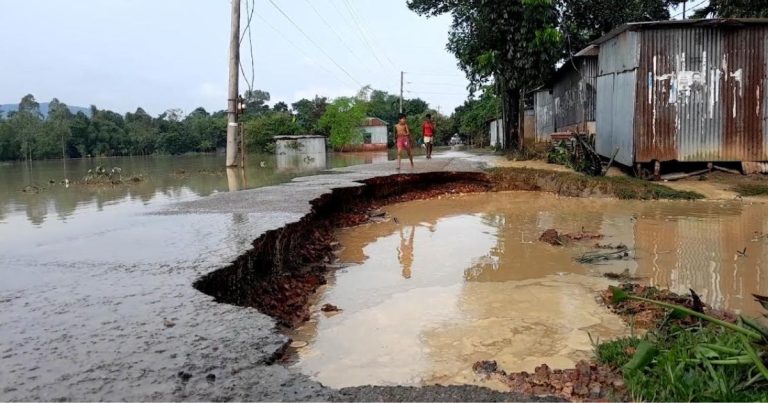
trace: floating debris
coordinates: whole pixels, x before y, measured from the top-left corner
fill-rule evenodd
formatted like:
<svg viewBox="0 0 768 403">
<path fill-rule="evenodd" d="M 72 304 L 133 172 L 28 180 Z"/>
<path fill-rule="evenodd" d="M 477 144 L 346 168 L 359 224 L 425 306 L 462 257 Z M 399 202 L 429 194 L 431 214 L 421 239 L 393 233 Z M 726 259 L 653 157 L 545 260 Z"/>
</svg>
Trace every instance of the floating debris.
<svg viewBox="0 0 768 403">
<path fill-rule="evenodd" d="M 613 280 L 626 281 L 637 281 L 643 279 L 643 277 L 635 277 L 631 275 L 628 268 L 621 273 L 613 273 L 611 272 L 602 274 L 605 277 Z"/>
<path fill-rule="evenodd" d="M 308 344 L 307 342 L 303 341 L 292 341 L 289 346 L 292 348 L 302 348 L 307 346 Z"/>
<path fill-rule="evenodd" d="M 604 235 L 596 233 L 584 231 L 584 227 L 580 232 L 564 234 L 560 234 L 556 229 L 548 229 L 540 236 L 539 240 L 555 246 L 564 246 L 574 241 L 602 239 Z"/>
<path fill-rule="evenodd" d="M 602 261 L 617 260 L 622 260 L 629 257 L 629 249 L 621 249 L 616 251 L 606 252 L 588 252 L 575 259 L 578 263 L 587 264 L 595 264 Z"/>
</svg>

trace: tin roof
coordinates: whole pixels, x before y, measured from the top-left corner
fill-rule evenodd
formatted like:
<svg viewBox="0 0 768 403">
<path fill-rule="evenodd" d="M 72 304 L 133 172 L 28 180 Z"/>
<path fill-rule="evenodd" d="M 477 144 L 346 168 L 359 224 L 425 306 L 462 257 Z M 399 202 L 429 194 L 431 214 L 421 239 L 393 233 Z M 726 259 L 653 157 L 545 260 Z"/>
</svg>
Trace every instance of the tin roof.
<svg viewBox="0 0 768 403">
<path fill-rule="evenodd" d="M 674 28 L 694 26 L 695 27 L 707 27 L 718 26 L 739 27 L 753 25 L 768 25 L 768 18 L 733 18 L 731 19 L 697 19 L 675 20 L 658 21 L 634 22 L 625 24 L 614 29 L 591 43 L 590 45 L 599 45 L 620 34 L 626 31 L 635 31 L 656 28 Z"/>
<path fill-rule="evenodd" d="M 379 118 L 375 117 L 367 117 L 363 125 L 361 126 L 366 127 L 385 126 L 389 126 L 386 122 Z"/>
</svg>

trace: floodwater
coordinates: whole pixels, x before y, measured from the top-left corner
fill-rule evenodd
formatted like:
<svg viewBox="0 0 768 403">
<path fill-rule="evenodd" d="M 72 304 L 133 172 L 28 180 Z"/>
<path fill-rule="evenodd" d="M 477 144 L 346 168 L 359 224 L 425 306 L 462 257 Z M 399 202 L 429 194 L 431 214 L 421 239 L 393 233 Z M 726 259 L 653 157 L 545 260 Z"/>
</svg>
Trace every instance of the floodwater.
<svg viewBox="0 0 768 403">
<path fill-rule="evenodd" d="M 125 157 L 43 161 L 35 161 L 29 165 L 22 163 L 0 163 L 0 240 L 8 228 L 3 224 L 24 225 L 24 220 L 36 228 L 44 228 L 55 221 L 72 222 L 76 216 L 109 209 L 114 210 L 134 205 L 150 207 L 207 196 L 216 192 L 239 190 L 282 183 L 298 176 L 312 174 L 325 169 L 387 161 L 388 156 L 386 152 L 374 153 L 334 153 L 314 155 L 282 155 L 252 154 L 247 157 L 247 170 L 226 170 L 223 166 L 224 156 L 212 154 L 173 156 Z M 87 175 L 88 170 L 100 166 L 108 168 L 120 167 L 125 178 L 138 174 L 143 178 L 141 182 L 115 186 L 103 186 L 75 184 Z M 68 178 L 72 184 L 68 186 L 61 182 Z"/>
<path fill-rule="evenodd" d="M 198 400 L 216 400 L 228 395 L 228 383 L 214 384 L 204 380 L 206 373 L 229 379 L 244 389 L 265 372 L 252 364 L 264 360 L 282 340 L 268 335 L 273 324 L 253 310 L 217 303 L 191 286 L 195 279 L 236 259 L 274 221 L 254 209 L 254 213 L 200 214 L 181 212 L 171 215 L 157 214 L 174 202 L 196 199 L 213 193 L 278 183 L 328 167 L 368 163 L 388 157 L 384 154 L 329 154 L 323 164 L 285 164 L 276 156 L 250 156 L 245 176 L 238 170 L 230 188 L 230 177 L 223 168 L 223 156 L 209 155 L 174 157 L 119 158 L 67 161 L 66 176 L 72 180 L 83 177 L 89 168 L 99 165 L 122 168 L 124 175 L 141 174 L 147 179 L 136 184 L 111 186 L 61 185 L 64 174 L 62 161 L 36 162 L 28 169 L 22 164 L 0 165 L 0 363 L 0 400 L 168 400 L 183 387 Z M 191 382 L 179 385 L 178 371 L 198 372 Z M 231 366 L 241 366 L 244 361 L 251 367 L 240 372 L 223 374 Z M 21 192 L 28 184 L 41 188 L 38 194 Z M 268 390 L 268 386 L 250 386 L 255 392 Z M 259 339 L 256 347 L 242 340 Z M 195 367 L 205 364 L 214 369 Z"/>
<path fill-rule="evenodd" d="M 614 200 L 559 198 L 550 194 L 516 192 L 470 195 L 392 205 L 386 209 L 392 220 L 339 231 L 338 236 L 343 248 L 338 259 L 352 265 L 335 273 L 317 295 L 317 308 L 328 302 L 343 310 L 336 313 L 315 312 L 311 320 L 291 333 L 297 353 L 293 367 L 326 385 L 336 387 L 370 384 L 476 384 L 500 388 L 496 383 L 476 378 L 471 367 L 477 360 L 496 360 L 506 371 L 531 371 L 543 362 L 554 368 L 566 368 L 593 354 L 589 336 L 603 340 L 629 333 L 620 319 L 598 303 L 595 294 L 613 283 L 601 276 L 607 271 L 645 277 L 648 283 L 681 292 L 693 287 L 710 305 L 755 315 L 760 307 L 751 300 L 751 293 L 768 293 L 768 239 L 758 237 L 767 230 L 766 205 L 677 202 L 630 202 Z M 598 265 L 586 265 L 575 262 L 574 257 L 591 250 L 595 240 L 560 248 L 536 240 L 549 227 L 562 232 L 594 231 L 606 235 L 599 243 L 629 246 L 630 258 Z M 747 247 L 746 257 L 736 253 Z"/>
</svg>

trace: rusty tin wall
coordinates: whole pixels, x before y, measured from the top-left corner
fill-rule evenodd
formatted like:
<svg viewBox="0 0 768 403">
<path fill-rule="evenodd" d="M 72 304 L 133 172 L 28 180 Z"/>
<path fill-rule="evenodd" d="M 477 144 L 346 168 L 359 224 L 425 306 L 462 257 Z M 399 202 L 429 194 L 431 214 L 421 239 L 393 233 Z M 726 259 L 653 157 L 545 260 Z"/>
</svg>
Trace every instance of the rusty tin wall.
<svg viewBox="0 0 768 403">
<path fill-rule="evenodd" d="M 595 120 L 597 68 L 597 57 L 584 57 L 574 61 L 572 66 L 569 61 L 564 71 L 553 86 L 553 94 L 555 105 L 555 120 L 554 125 L 555 131 L 559 131 L 561 128 Z"/>
<path fill-rule="evenodd" d="M 536 142 L 549 142 L 551 138 L 550 136 L 554 131 L 554 106 L 553 97 L 549 90 L 539 90 L 534 95 L 535 130 Z"/>
<path fill-rule="evenodd" d="M 616 162 L 629 166 L 634 163 L 634 128 L 636 76 L 639 60 L 639 37 L 637 32 L 627 31 L 600 45 L 599 65 L 597 83 L 596 124 L 597 132 L 596 151 L 601 155 L 609 158 L 616 152 Z"/>
<path fill-rule="evenodd" d="M 649 29 L 641 32 L 640 61 L 637 76 L 635 115 L 635 162 L 676 160 L 683 161 L 766 161 L 768 157 L 765 94 L 768 27 L 690 27 Z"/>
</svg>

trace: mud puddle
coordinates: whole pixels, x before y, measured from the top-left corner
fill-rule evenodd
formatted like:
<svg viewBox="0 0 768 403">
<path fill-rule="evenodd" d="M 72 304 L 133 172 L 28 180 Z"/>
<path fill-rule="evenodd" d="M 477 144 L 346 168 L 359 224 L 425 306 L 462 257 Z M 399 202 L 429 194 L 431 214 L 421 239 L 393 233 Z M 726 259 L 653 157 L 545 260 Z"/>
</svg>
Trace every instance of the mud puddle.
<svg viewBox="0 0 768 403">
<path fill-rule="evenodd" d="M 645 203 L 610 200 L 558 198 L 548 194 L 516 192 L 470 195 L 399 204 L 387 207 L 387 221 L 337 231 L 342 248 L 338 260 L 351 265 L 335 272 L 316 296 L 313 318 L 292 332 L 294 356 L 291 366 L 330 387 L 369 385 L 477 384 L 498 389 L 506 387 L 474 375 L 471 365 L 480 360 L 496 360 L 506 371 L 531 371 L 543 362 L 553 368 L 571 368 L 578 360 L 592 357 L 590 337 L 604 339 L 630 333 L 619 318 L 597 303 L 596 293 L 613 282 L 601 276 L 605 273 L 629 273 L 652 285 L 682 291 L 692 286 L 713 307 L 757 313 L 749 293 L 765 293 L 768 286 L 768 241 L 765 214 L 768 207 L 760 205 L 672 202 Z M 631 258 L 592 265 L 577 263 L 574 258 L 595 249 L 595 241 L 576 242 L 564 247 L 538 242 L 538 237 L 550 227 L 566 232 L 588 231 L 604 235 L 599 244 L 627 245 Z M 322 311 L 324 304 L 336 305 L 341 311 Z"/>
</svg>

